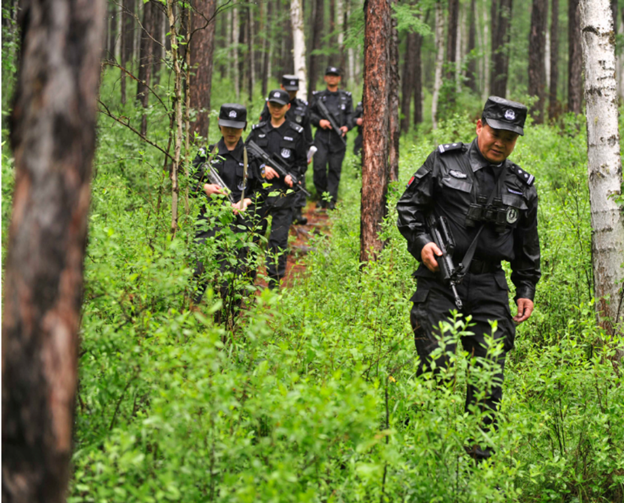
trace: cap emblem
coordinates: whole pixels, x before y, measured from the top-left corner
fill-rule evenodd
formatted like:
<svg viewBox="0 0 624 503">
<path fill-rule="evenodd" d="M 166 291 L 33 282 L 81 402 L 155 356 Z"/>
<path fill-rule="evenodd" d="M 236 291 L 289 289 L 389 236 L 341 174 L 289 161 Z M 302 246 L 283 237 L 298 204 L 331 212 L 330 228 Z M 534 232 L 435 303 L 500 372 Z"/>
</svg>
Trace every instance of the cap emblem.
<svg viewBox="0 0 624 503">
<path fill-rule="evenodd" d="M 294 81 L 290 81 L 290 85 L 296 85 L 296 82 Z"/>
<path fill-rule="evenodd" d="M 236 118 L 237 116 L 237 115 L 236 111 L 233 110 L 229 112 L 229 117 L 232 118 Z"/>
<path fill-rule="evenodd" d="M 515 111 L 511 109 L 507 109 L 505 112 L 504 116 L 507 120 L 511 121 L 515 120 L 516 116 L 516 115 Z"/>
</svg>

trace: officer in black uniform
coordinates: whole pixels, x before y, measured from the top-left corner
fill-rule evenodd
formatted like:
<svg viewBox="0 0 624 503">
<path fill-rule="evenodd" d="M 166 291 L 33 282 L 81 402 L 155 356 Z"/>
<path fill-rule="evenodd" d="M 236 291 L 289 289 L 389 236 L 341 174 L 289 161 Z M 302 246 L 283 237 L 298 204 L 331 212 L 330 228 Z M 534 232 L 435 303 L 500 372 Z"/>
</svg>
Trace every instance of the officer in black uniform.
<svg viewBox="0 0 624 503">
<path fill-rule="evenodd" d="M 252 140 L 268 154 L 279 160 L 286 168 L 298 178 L 306 171 L 306 142 L 303 127 L 287 119 L 286 114 L 290 106 L 290 100 L 287 91 L 277 89 L 270 92 L 267 102 L 272 120 L 255 125 L 247 139 L 247 143 Z M 272 215 L 272 224 L 268 244 L 266 265 L 270 288 L 277 288 L 286 271 L 288 235 L 289 229 L 292 223 L 296 193 L 292 191 L 293 183 L 291 177 L 282 178 L 272 166 L 263 164 L 259 168 L 263 176 L 271 186 L 266 190 L 269 194 L 275 192 L 279 194 L 268 197 L 261 211 L 262 218 Z"/>
<path fill-rule="evenodd" d="M 323 101 L 329 113 L 332 114 L 340 130 L 340 135 L 344 137 L 353 126 L 353 109 L 351 93 L 338 88 L 341 80 L 339 67 L 329 66 L 326 70 L 324 79 L 327 85 L 327 90 L 314 92 L 310 108 L 312 124 L 317 127 L 315 138 L 315 145 L 318 150 L 313 159 L 314 182 L 317 193 L 320 198 L 327 191 L 330 195 L 329 209 L 334 209 L 337 198 L 343 160 L 346 152 L 346 144 L 342 142 L 338 134 L 331 130 L 330 122 L 319 109 L 318 102 Z M 326 202 L 322 199 L 319 205 L 321 209 L 326 207 Z"/>
<path fill-rule="evenodd" d="M 414 275 L 418 280 L 417 290 L 412 299 L 411 320 L 422 373 L 431 369 L 432 353 L 438 346 L 439 322 L 447 319 L 456 306 L 451 289 L 440 281 L 437 257 L 443 255 L 432 239 L 427 217 L 445 218 L 455 242 L 453 260 L 456 266 L 462 263 L 465 274 L 456 291 L 463 302 L 462 315 L 472 317 L 470 330 L 474 335 L 462 337 L 463 349 L 479 357 L 486 357 L 485 334 L 491 334 L 490 320 L 499 322 L 493 338 L 503 341 L 504 349 L 497 362 L 500 367 L 499 384 L 494 384 L 480 407 L 485 411 L 496 409 L 502 397 L 502 382 L 506 353 L 514 347 L 515 325 L 528 319 L 532 312 L 536 285 L 540 277 L 540 251 L 537 227 L 537 196 L 534 177 L 507 159 L 523 131 L 527 110 L 522 104 L 493 96 L 488 99 L 476 128 L 477 138 L 470 144 L 455 143 L 440 145 L 427 159 L 410 180 L 406 190 L 397 205 L 399 230 L 407 240 L 410 253 L 421 263 Z M 516 288 L 517 315 L 512 317 L 508 299 L 508 286 L 501 264 L 503 260 L 511 263 L 511 279 Z M 468 452 L 478 460 L 489 457 L 490 451 L 474 444 Z M 475 407 L 477 390 L 469 384 L 465 410 Z M 443 355 L 436 362 L 438 368 L 449 363 Z M 489 414 L 483 425 L 487 429 L 494 421 Z M 467 250 L 475 250 L 471 261 Z M 456 351 L 451 344 L 446 350 Z"/>
<path fill-rule="evenodd" d="M 287 119 L 303 127 L 307 150 L 312 146 L 313 140 L 310 122 L 310 113 L 307 101 L 297 98 L 297 94 L 299 87 L 299 77 L 295 75 L 283 75 L 282 80 L 281 89 L 287 91 L 290 99 L 290 107 L 286 114 Z M 295 200 L 293 224 L 298 225 L 303 225 L 307 224 L 307 218 L 302 215 L 302 210 L 306 204 L 306 198 L 304 192 L 298 192 Z M 260 122 L 266 122 L 271 120 L 270 112 L 266 103 L 260 117 Z M 306 189 L 305 178 L 305 174 L 303 174 L 301 180 L 301 185 Z"/>
<path fill-rule="evenodd" d="M 363 106 L 362 102 L 358 102 L 354 114 L 354 125 L 357 126 L 357 130 L 358 134 L 354 142 L 354 148 L 353 152 L 356 156 L 360 156 L 363 146 Z"/>
<path fill-rule="evenodd" d="M 254 212 L 254 207 L 262 204 L 262 180 L 259 174 L 257 161 L 246 159 L 244 143 L 241 138 L 247 123 L 247 110 L 242 104 L 225 104 L 221 106 L 218 123 L 223 137 L 218 142 L 205 149 L 201 149 L 194 162 L 192 194 L 203 198 L 197 225 L 196 242 L 202 244 L 209 238 L 213 238 L 223 231 L 224 225 L 229 225 L 232 232 L 238 234 L 251 232 Z M 249 256 L 249 247 L 245 246 L 229 253 L 236 253 L 237 259 L 234 265 L 228 259 L 226 250 L 222 249 L 217 258 L 223 276 L 230 273 L 238 277 L 246 274 L 252 281 L 255 276 L 255 269 L 250 269 Z M 231 281 L 223 280 L 220 285 L 219 291 L 224 302 L 224 309 L 237 310 L 242 298 L 239 292 L 232 292 Z M 193 299 L 195 304 L 199 304 L 207 287 L 207 283 L 204 278 L 204 266 L 199 259 L 194 274 L 199 286 Z M 232 211 L 221 215 L 217 218 L 208 216 L 208 205 L 224 205 L 230 206 Z M 209 178 L 208 161 L 214 167 L 226 187 L 220 187 Z M 246 194 L 241 202 L 243 188 Z M 227 196 L 228 191 L 234 203 Z"/>
</svg>

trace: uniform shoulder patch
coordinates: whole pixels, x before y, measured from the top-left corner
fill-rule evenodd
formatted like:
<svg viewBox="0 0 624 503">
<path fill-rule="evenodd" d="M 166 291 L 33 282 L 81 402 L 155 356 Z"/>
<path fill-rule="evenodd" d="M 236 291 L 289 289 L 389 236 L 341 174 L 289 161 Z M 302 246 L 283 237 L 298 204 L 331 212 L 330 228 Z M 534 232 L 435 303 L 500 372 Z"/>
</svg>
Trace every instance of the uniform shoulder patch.
<svg viewBox="0 0 624 503">
<path fill-rule="evenodd" d="M 298 133 L 302 133 L 303 131 L 303 127 L 294 122 L 290 121 L 289 120 L 289 124 L 290 128 L 294 130 Z"/>
<path fill-rule="evenodd" d="M 320 91 L 316 90 L 312 92 L 313 95 L 317 95 Z"/>
<path fill-rule="evenodd" d="M 530 186 L 534 184 L 535 178 L 534 176 L 528 173 L 518 166 L 512 163 L 509 168 L 525 185 Z"/>
<path fill-rule="evenodd" d="M 462 142 L 459 142 L 455 143 L 451 143 L 443 144 L 439 145 L 438 149 L 441 154 L 447 153 L 448 152 L 461 150 L 463 148 L 463 144 Z"/>
<path fill-rule="evenodd" d="M 347 96 L 351 96 L 353 94 L 351 92 L 347 91 L 345 91 L 345 92 Z"/>
<path fill-rule="evenodd" d="M 260 128 L 266 125 L 267 123 L 266 121 L 262 121 L 252 126 L 252 130 Z"/>
</svg>

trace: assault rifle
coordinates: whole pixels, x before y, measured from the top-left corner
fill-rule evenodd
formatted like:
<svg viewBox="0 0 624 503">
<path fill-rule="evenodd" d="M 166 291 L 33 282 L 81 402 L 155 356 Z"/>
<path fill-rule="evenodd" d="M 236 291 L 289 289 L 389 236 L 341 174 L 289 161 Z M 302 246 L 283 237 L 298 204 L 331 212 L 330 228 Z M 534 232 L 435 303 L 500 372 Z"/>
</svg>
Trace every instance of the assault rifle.
<svg viewBox="0 0 624 503">
<path fill-rule="evenodd" d="M 439 266 L 439 270 L 442 281 L 451 288 L 458 311 L 462 309 L 463 303 L 458 294 L 456 287 L 463 278 L 463 269 L 461 263 L 457 268 L 453 261 L 452 256 L 455 249 L 455 243 L 452 235 L 450 232 L 446 218 L 442 216 L 437 219 L 431 213 L 428 218 L 428 226 L 434 242 L 442 252 L 442 256 L 436 257 Z"/>
<path fill-rule="evenodd" d="M 247 146 L 250 152 L 256 157 L 263 159 L 264 163 L 275 169 L 284 180 L 287 176 L 291 177 L 293 184 L 293 189 L 302 191 L 307 196 L 312 196 L 309 192 L 301 186 L 301 183 L 295 175 L 288 171 L 288 169 L 279 161 L 267 153 L 252 140 L 250 140 Z"/>
<path fill-rule="evenodd" d="M 338 126 L 333 114 L 330 113 L 322 99 L 318 99 L 317 103 L 321 112 L 325 119 L 329 121 L 333 131 L 337 133 L 343 144 L 346 146 L 346 141 L 339 126 Z"/>
<path fill-rule="evenodd" d="M 217 185 L 221 189 L 223 190 L 232 204 L 236 204 L 231 194 L 231 192 L 218 173 L 218 171 L 212 166 L 210 162 L 205 163 L 208 167 L 207 173 L 206 173 L 211 184 Z"/>
</svg>

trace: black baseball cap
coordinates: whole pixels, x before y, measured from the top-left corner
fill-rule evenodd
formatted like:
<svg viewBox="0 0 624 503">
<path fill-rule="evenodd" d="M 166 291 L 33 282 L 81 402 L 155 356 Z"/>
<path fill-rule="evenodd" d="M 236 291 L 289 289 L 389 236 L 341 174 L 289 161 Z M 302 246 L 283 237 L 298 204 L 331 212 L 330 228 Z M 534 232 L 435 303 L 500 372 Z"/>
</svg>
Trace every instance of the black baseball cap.
<svg viewBox="0 0 624 503">
<path fill-rule="evenodd" d="M 281 105 L 287 105 L 290 101 L 290 97 L 287 91 L 279 89 L 275 89 L 277 90 L 272 90 L 269 94 L 267 101 L 270 102 L 277 103 Z"/>
<path fill-rule="evenodd" d="M 295 75 L 282 75 L 282 85 L 286 91 L 297 91 L 299 88 L 299 77 Z"/>
<path fill-rule="evenodd" d="M 335 66 L 328 66 L 325 71 L 325 75 L 336 75 L 340 76 L 341 74 L 340 68 Z"/>
<path fill-rule="evenodd" d="M 482 117 L 492 129 L 497 129 L 508 130 L 516 133 L 520 135 L 524 135 L 523 129 L 528 111 L 526 106 L 520 103 L 511 101 L 497 96 L 490 96 L 486 102 L 482 113 Z"/>
<path fill-rule="evenodd" d="M 240 129 L 245 128 L 247 120 L 247 111 L 245 106 L 238 104 L 223 104 L 220 109 L 218 125 L 228 127 Z"/>
</svg>

